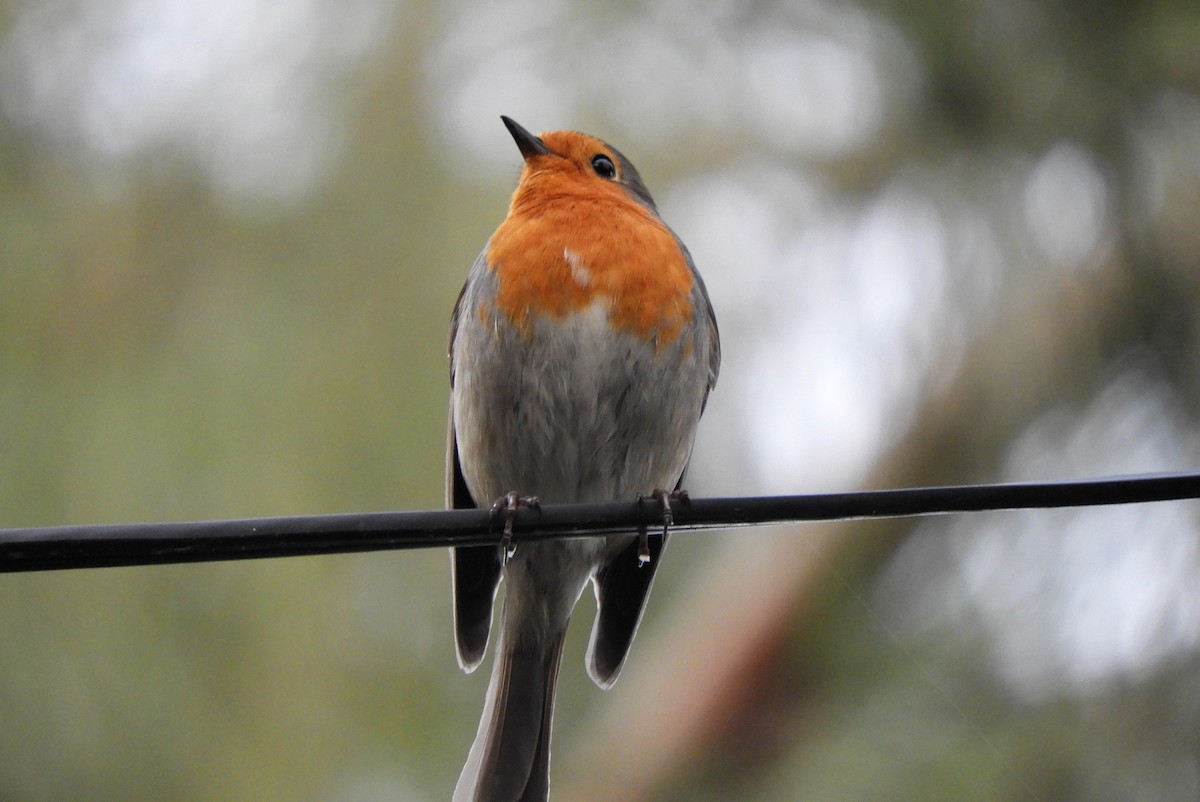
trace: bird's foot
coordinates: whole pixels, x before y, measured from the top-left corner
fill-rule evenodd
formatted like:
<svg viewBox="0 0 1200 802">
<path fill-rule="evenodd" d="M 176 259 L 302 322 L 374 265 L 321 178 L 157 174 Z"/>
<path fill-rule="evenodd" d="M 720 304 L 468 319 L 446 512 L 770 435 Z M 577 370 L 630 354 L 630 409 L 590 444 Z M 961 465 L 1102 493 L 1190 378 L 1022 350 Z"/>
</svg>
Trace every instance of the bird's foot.
<svg viewBox="0 0 1200 802">
<path fill-rule="evenodd" d="M 540 500 L 535 496 L 521 496 L 515 490 L 510 492 L 494 501 L 491 506 L 490 511 L 493 520 L 503 511 L 505 520 L 501 542 L 504 563 L 507 564 L 515 552 L 515 547 L 512 542 L 514 521 L 518 509 L 524 507 L 540 510 Z"/>
<path fill-rule="evenodd" d="M 681 489 L 670 492 L 660 489 L 655 489 L 650 496 L 660 504 L 662 511 L 662 536 L 665 537 L 673 523 L 673 515 L 671 507 L 671 500 L 688 502 L 689 498 L 688 491 Z M 639 565 L 647 565 L 651 560 L 647 527 L 644 525 L 639 528 L 639 546 L 638 555 Z M 646 496 L 639 496 L 639 502 L 645 501 Z"/>
</svg>

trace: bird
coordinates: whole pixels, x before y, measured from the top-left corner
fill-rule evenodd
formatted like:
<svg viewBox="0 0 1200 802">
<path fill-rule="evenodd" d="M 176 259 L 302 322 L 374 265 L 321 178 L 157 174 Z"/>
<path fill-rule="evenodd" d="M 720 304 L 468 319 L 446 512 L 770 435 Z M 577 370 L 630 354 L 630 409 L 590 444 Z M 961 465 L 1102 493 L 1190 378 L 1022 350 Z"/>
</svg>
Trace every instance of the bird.
<svg viewBox="0 0 1200 802">
<path fill-rule="evenodd" d="M 548 799 L 551 734 L 555 690 L 569 618 L 589 582 L 599 603 L 584 662 L 593 681 L 605 690 L 617 680 L 638 626 L 667 539 L 671 499 L 687 499 L 682 484 L 700 418 L 721 367 L 719 334 L 709 295 L 687 248 L 662 218 L 638 171 L 618 150 L 600 139 L 575 131 L 549 131 L 536 136 L 508 117 L 501 117 L 523 160 L 507 214 L 469 270 L 451 317 L 449 354 L 451 382 L 446 481 L 448 508 L 489 508 L 507 520 L 500 544 L 451 548 L 455 644 L 459 666 L 469 673 L 479 666 L 488 644 L 499 583 L 506 583 L 493 665 L 477 733 L 452 796 L 455 802 L 525 802 Z M 519 506 L 645 499 L 652 496 L 663 504 L 663 531 L 512 543 L 513 514 Z"/>
</svg>

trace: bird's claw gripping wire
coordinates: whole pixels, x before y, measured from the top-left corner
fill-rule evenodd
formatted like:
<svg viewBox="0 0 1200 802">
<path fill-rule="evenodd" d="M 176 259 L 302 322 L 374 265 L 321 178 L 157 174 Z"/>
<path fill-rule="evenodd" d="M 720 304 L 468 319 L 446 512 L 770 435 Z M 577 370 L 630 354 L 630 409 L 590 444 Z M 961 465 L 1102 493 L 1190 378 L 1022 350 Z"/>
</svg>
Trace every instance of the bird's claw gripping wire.
<svg viewBox="0 0 1200 802">
<path fill-rule="evenodd" d="M 501 542 L 503 564 L 507 564 L 515 552 L 515 547 L 512 542 L 513 530 L 515 518 L 518 509 L 522 507 L 540 510 L 540 500 L 535 496 L 521 496 L 515 491 L 511 491 L 505 495 L 495 500 L 490 507 L 490 513 L 493 520 L 503 511 L 505 520 Z"/>
<path fill-rule="evenodd" d="M 670 502 L 674 500 L 687 502 L 690 498 L 686 490 L 680 489 L 672 492 L 668 492 L 662 489 L 656 489 L 649 495 L 661 505 L 662 513 L 662 535 L 664 539 L 673 523 L 673 515 Z M 638 557 L 639 565 L 647 565 L 651 560 L 648 538 L 648 528 L 642 524 L 639 528 L 639 542 Z M 647 498 L 639 495 L 639 503 Z"/>
</svg>

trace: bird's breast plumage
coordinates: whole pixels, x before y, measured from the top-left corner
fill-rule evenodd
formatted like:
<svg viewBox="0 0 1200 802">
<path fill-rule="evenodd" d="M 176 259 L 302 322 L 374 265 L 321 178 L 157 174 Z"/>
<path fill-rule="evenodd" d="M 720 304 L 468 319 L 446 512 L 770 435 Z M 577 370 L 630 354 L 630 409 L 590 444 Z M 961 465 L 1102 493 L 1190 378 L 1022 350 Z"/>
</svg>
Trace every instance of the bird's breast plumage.
<svg viewBox="0 0 1200 802">
<path fill-rule="evenodd" d="M 522 204 L 518 195 L 508 216 L 490 240 L 485 258 L 497 281 L 493 310 L 525 332 L 539 316 L 557 319 L 582 312 L 596 304 L 603 305 L 613 329 L 653 343 L 659 350 L 673 343 L 692 320 L 693 273 L 675 235 L 653 212 L 632 200 L 621 196 L 619 187 L 604 190 L 539 192 L 536 197 L 553 197 L 554 203 Z"/>
</svg>

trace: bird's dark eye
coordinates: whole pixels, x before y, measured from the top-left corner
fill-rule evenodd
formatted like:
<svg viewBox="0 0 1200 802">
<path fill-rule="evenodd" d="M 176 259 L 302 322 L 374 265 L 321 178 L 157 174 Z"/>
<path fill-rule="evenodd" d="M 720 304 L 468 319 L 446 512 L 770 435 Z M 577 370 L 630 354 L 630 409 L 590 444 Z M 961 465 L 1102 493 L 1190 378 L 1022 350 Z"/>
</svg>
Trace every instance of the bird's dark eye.
<svg viewBox="0 0 1200 802">
<path fill-rule="evenodd" d="M 597 175 L 605 179 L 612 179 L 616 177 L 616 168 L 612 160 L 607 155 L 599 154 L 592 157 L 591 164 Z"/>
</svg>

